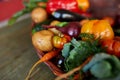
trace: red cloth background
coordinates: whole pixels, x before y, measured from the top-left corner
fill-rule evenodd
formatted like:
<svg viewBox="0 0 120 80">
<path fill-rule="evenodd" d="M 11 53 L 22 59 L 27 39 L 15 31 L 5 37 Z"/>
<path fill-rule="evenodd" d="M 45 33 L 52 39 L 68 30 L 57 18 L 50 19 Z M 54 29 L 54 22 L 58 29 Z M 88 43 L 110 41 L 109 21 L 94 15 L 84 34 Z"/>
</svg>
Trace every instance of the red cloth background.
<svg viewBox="0 0 120 80">
<path fill-rule="evenodd" d="M 0 1 L 0 21 L 3 21 L 10 18 L 13 14 L 23 9 L 24 7 L 22 3 L 22 0 L 4 0 Z"/>
</svg>

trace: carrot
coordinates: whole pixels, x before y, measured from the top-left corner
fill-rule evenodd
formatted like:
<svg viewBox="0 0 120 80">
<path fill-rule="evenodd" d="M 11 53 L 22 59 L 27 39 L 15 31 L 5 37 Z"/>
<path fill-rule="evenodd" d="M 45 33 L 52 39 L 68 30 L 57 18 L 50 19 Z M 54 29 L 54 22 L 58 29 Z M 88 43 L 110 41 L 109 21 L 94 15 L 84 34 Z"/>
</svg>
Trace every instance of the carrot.
<svg viewBox="0 0 120 80">
<path fill-rule="evenodd" d="M 58 55 L 58 54 L 60 50 L 55 50 L 51 51 L 47 53 L 39 60 L 33 65 L 28 74 L 26 78 L 25 79 L 25 80 L 29 80 L 31 74 L 34 69 L 37 65 L 41 63 L 49 60 Z"/>
</svg>

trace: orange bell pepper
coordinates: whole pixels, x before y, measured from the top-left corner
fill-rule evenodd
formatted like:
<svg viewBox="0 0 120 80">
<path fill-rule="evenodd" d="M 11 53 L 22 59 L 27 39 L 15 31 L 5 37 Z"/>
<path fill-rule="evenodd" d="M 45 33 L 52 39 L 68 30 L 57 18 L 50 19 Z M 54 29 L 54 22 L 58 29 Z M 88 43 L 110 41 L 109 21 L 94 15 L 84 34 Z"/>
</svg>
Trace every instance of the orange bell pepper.
<svg viewBox="0 0 120 80">
<path fill-rule="evenodd" d="M 97 38 L 100 37 L 100 39 L 106 40 L 107 39 L 113 39 L 114 38 L 114 34 L 113 30 L 108 21 L 104 20 L 90 20 L 84 24 L 83 25 L 81 29 L 81 33 L 89 33 L 94 35 L 96 39 Z"/>
</svg>

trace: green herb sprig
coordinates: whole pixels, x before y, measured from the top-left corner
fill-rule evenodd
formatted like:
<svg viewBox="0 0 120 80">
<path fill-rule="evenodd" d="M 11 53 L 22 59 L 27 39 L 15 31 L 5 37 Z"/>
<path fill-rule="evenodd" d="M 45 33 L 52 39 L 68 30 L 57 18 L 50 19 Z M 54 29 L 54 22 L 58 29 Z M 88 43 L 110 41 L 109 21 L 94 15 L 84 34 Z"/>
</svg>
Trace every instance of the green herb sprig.
<svg viewBox="0 0 120 80">
<path fill-rule="evenodd" d="M 62 54 L 65 58 L 65 63 L 66 71 L 68 71 L 80 65 L 81 64 L 90 56 L 100 52 L 104 52 L 104 49 L 100 46 L 99 41 L 99 39 L 92 39 L 95 37 L 89 34 L 84 34 L 84 39 L 86 37 L 88 38 L 86 38 L 87 40 L 82 41 L 84 40 L 77 40 L 74 38 L 72 39 L 70 43 L 65 44 L 63 50 L 62 49 Z M 90 36 L 88 37 L 86 36 Z M 83 36 L 82 37 L 83 39 Z"/>
</svg>

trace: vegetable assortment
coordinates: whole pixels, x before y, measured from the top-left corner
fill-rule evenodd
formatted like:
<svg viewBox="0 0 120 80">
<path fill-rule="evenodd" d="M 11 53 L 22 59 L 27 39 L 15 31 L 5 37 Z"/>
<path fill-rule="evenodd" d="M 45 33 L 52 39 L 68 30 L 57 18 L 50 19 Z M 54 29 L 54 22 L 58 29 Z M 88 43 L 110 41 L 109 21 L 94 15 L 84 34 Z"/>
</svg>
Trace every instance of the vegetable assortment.
<svg viewBox="0 0 120 80">
<path fill-rule="evenodd" d="M 54 80 L 60 80 L 64 79 L 71 80 L 108 80 L 112 79 L 113 80 L 120 79 L 120 40 L 119 31 L 116 32 L 117 28 L 119 30 L 118 26 L 120 26 L 119 24 L 119 20 L 118 19 L 106 18 L 98 19 L 92 17 L 84 14 L 88 14 L 87 10 L 88 10 L 90 5 L 88 0 L 29 0 L 28 2 L 24 1 L 25 7 L 24 11 L 19 12 L 12 17 L 9 22 L 12 24 L 16 21 L 18 17 L 22 15 L 26 12 L 26 13 L 30 12 L 31 14 L 31 18 L 34 24 L 32 28 L 32 42 L 34 47 L 41 52 L 42 52 L 42 56 L 33 66 L 30 70 L 25 80 L 29 80 L 33 71 L 34 71 L 34 68 L 42 62 L 50 61 L 51 62 L 64 73 L 58 74 L 56 75 L 60 75 Z M 113 21 L 111 23 L 110 19 Z M 116 22 L 117 19 L 117 23 Z"/>
<path fill-rule="evenodd" d="M 34 35 L 35 35 L 39 32 L 46 30 L 52 32 L 52 37 L 48 40 L 49 39 L 45 39 L 46 38 L 44 34 L 44 42 L 52 42 L 49 44 L 52 44 L 52 48 L 51 51 L 55 49 L 60 49 L 60 51 L 58 55 L 54 56 L 54 58 L 53 59 L 60 55 L 62 55 L 62 63 L 58 64 L 55 63 L 56 66 L 59 65 L 58 67 L 63 67 L 63 66 L 65 67 L 61 69 L 66 73 L 73 70 L 77 67 L 83 64 L 85 60 L 91 56 L 93 56 L 91 60 L 87 63 L 81 69 L 68 76 L 62 77 L 64 78 L 68 77 L 70 80 L 75 78 L 76 76 L 76 74 L 75 73 L 79 74 L 79 78 L 78 76 L 77 79 L 81 78 L 82 80 L 90 78 L 91 79 L 108 79 L 113 78 L 117 76 L 119 76 L 120 68 L 120 59 L 119 61 L 120 55 L 120 50 L 119 52 L 120 47 L 119 43 L 120 37 L 115 35 L 114 34 L 113 30 L 109 23 L 110 22 L 108 22 L 104 20 L 100 20 L 96 19 L 98 20 L 87 20 L 82 26 L 79 21 L 65 22 L 65 25 L 64 22 L 57 21 L 57 22 L 53 24 L 53 21 L 51 21 L 52 25 L 48 24 L 44 24 L 40 26 L 41 28 L 42 26 L 43 30 L 38 31 L 33 34 L 33 41 L 34 39 Z M 37 49 L 47 52 L 41 49 L 47 48 L 45 47 L 46 43 L 43 43 L 44 48 L 42 47 L 41 48 L 38 47 L 42 45 L 36 46 L 34 44 L 33 42 L 33 44 Z M 61 80 L 62 75 L 55 79 L 57 80 Z M 36 37 L 36 38 L 40 39 L 38 38 L 42 39 L 42 37 Z M 47 47 L 50 45 L 47 43 Z M 63 25 L 62 26 L 59 24 L 63 24 Z M 116 69 L 111 69 L 114 68 Z M 38 44 L 37 42 L 36 44 Z M 96 23 L 93 23 L 94 22 Z M 95 28 L 92 28 L 93 27 Z M 102 28 L 104 29 L 101 29 Z M 48 35 L 47 36 L 48 38 Z M 61 64 L 63 65 L 60 65 Z M 103 74 L 100 74 L 101 73 Z"/>
</svg>

